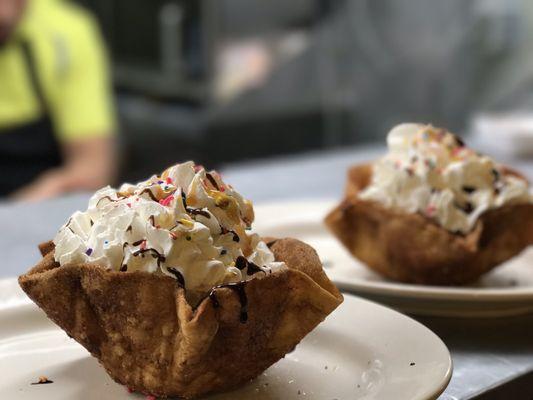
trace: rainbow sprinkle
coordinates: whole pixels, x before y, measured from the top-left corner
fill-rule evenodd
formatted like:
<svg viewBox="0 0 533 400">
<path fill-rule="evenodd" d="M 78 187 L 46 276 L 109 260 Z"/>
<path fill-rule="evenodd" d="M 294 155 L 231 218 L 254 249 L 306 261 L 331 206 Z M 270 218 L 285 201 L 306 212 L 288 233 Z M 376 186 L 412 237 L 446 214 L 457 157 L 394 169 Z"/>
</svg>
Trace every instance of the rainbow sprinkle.
<svg viewBox="0 0 533 400">
<path fill-rule="evenodd" d="M 436 207 L 435 206 L 430 204 L 431 205 L 428 205 L 426 209 L 426 213 L 428 216 L 432 216 L 436 211 Z"/>
<path fill-rule="evenodd" d="M 174 196 L 170 195 L 164 199 L 159 200 L 159 203 L 164 206 L 168 206 L 173 199 L 174 201 Z"/>
</svg>

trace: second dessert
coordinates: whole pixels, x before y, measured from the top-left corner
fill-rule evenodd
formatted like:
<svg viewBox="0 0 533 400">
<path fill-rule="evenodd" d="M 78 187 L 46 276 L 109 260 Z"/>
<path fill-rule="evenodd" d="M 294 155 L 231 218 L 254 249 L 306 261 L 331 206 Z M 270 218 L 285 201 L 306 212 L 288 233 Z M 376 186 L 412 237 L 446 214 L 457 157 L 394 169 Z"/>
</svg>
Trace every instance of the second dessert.
<svg viewBox="0 0 533 400">
<path fill-rule="evenodd" d="M 533 203 L 528 182 L 522 175 L 469 148 L 459 137 L 443 129 L 421 124 L 403 124 L 392 129 L 387 138 L 389 153 L 375 163 L 355 166 L 349 170 L 345 199 L 326 217 L 326 224 L 352 254 L 371 268 L 388 278 L 404 282 L 445 285 L 472 283 L 483 274 L 519 253 L 533 242 Z"/>
</svg>

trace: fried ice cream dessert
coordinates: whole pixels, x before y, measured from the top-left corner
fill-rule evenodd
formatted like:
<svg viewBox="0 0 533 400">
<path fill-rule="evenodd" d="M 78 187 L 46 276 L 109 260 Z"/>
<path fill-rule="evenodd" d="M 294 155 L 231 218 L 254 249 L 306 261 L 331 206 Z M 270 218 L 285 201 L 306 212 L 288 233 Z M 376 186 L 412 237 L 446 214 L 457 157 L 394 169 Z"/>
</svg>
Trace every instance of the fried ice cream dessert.
<svg viewBox="0 0 533 400">
<path fill-rule="evenodd" d="M 264 239 L 250 231 L 254 216 L 252 204 L 222 180 L 219 174 L 189 162 L 174 166 L 138 185 L 124 184 L 117 190 L 106 186 L 91 197 L 86 211 L 74 213 L 51 242 L 40 245 L 42 260 L 18 281 L 24 291 L 52 320 L 96 357 L 114 380 L 135 391 L 160 397 L 195 398 L 204 394 L 232 389 L 254 378 L 289 352 L 342 302 L 342 296 L 325 274 L 316 252 L 309 246 L 295 239 Z"/>
<path fill-rule="evenodd" d="M 352 255 L 383 276 L 392 280 L 411 283 L 439 285 L 460 285 L 474 282 L 483 274 L 516 255 L 533 243 L 533 201 L 528 182 L 522 175 L 467 147 L 460 138 L 446 130 L 427 125 L 409 123 L 396 126 L 389 134 L 387 140 L 389 151 L 384 157 L 371 164 L 353 166 L 348 172 L 345 199 L 325 218 L 325 223 Z"/>
</svg>

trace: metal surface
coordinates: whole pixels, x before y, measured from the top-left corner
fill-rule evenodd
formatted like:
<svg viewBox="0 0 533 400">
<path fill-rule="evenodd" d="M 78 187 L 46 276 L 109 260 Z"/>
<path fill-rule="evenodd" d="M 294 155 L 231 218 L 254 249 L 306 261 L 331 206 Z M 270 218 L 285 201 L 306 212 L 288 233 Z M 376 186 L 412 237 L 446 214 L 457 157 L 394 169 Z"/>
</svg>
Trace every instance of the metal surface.
<svg viewBox="0 0 533 400">
<path fill-rule="evenodd" d="M 533 332 L 533 315 L 523 317 L 484 320 L 440 318 L 417 318 L 440 336 L 450 349 L 454 363 L 454 374 L 448 389 L 439 399 L 446 400 L 481 399 L 485 400 L 509 398 L 516 400 L 533 399 L 533 342 L 530 337 Z M 257 203 L 278 200 L 301 198 L 340 198 L 345 180 L 346 168 L 351 164 L 372 159 L 382 152 L 384 148 L 368 147 L 282 159 L 229 166 L 223 170 L 225 179 Z M 36 246 L 40 242 L 50 239 L 73 211 L 86 207 L 88 194 L 78 194 L 54 200 L 35 204 L 0 204 L 0 229 L 2 237 L 0 247 L 3 257 L 0 278 L 18 275 L 33 265 L 40 258 Z M 533 178 L 533 162 L 510 162 L 513 166 L 520 168 L 528 177 Z"/>
</svg>

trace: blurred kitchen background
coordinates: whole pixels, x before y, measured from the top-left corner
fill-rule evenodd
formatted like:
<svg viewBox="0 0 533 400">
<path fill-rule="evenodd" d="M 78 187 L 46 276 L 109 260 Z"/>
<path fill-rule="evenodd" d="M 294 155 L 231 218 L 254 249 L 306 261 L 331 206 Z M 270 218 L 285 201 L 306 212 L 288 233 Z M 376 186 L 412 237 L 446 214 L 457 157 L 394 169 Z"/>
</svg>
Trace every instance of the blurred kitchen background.
<svg viewBox="0 0 533 400">
<path fill-rule="evenodd" d="M 533 151 L 533 2 L 524 0 L 267 0 L 78 0 L 80 4 L 96 14 L 112 59 L 114 85 L 120 124 L 121 180 L 139 180 L 179 160 L 194 159 L 210 167 L 219 167 L 235 162 L 364 145 L 370 142 L 382 142 L 391 126 L 401 121 L 422 121 L 444 126 L 468 136 L 485 150 L 506 148 L 513 156 L 531 157 Z"/>
</svg>

